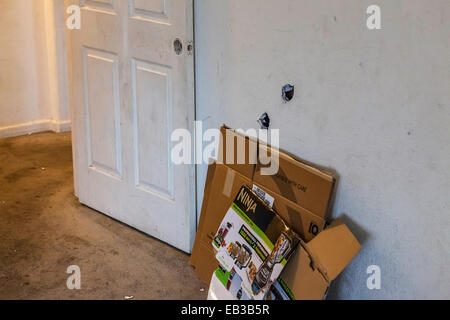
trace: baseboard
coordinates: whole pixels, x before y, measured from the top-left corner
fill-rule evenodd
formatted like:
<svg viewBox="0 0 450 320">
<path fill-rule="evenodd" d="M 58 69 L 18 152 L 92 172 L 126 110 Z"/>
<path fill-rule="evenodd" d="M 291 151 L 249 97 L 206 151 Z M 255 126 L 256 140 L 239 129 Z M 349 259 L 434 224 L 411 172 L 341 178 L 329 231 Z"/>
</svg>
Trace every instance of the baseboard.
<svg viewBox="0 0 450 320">
<path fill-rule="evenodd" d="M 12 126 L 0 127 L 0 138 L 5 138 L 19 136 L 47 131 L 51 131 L 59 133 L 64 132 L 71 131 L 71 121 L 58 121 L 50 119 L 42 120 L 24 123 Z"/>
<path fill-rule="evenodd" d="M 71 131 L 71 122 L 70 120 L 68 121 L 51 121 L 52 130 L 51 128 L 51 130 L 58 133 L 67 132 Z"/>
</svg>

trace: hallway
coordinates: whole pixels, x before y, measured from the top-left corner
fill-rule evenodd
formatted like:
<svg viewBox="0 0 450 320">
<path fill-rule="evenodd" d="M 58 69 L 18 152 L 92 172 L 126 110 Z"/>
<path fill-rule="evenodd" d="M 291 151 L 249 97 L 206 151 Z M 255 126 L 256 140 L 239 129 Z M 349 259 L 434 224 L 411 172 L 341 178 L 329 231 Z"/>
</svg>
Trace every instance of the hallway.
<svg viewBox="0 0 450 320">
<path fill-rule="evenodd" d="M 73 194 L 73 182 L 71 140 L 71 134 L 44 133 L 0 140 L 0 299 L 123 299 L 128 296 L 137 299 L 206 299 L 207 288 L 198 280 L 189 264 L 187 255 L 161 242 L 141 233 L 80 204 Z M 66 281 L 69 276 L 66 271 L 71 264 L 81 267 L 81 290 L 67 290 Z"/>
</svg>

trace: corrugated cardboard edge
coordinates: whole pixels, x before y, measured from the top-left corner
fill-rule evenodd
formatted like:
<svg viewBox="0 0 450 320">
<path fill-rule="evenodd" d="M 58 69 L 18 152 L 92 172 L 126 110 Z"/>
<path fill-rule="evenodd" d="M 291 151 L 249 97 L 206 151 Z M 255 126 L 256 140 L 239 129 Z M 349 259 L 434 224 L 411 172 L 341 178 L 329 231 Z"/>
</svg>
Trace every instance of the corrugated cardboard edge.
<svg viewBox="0 0 450 320">
<path fill-rule="evenodd" d="M 261 149 L 269 150 L 271 152 L 276 152 L 279 156 L 279 157 L 296 165 L 300 165 L 303 169 L 321 177 L 322 178 L 330 182 L 335 182 L 335 174 L 328 168 L 319 168 L 319 166 L 308 162 L 298 157 L 294 157 L 289 153 L 285 151 L 280 149 L 274 148 L 270 145 L 259 142 L 259 147 L 258 158 L 259 160 L 260 150 Z"/>
<path fill-rule="evenodd" d="M 204 227 L 204 223 L 206 216 L 205 212 L 208 206 L 208 201 L 210 198 L 210 191 L 212 183 L 216 168 L 216 163 L 211 163 L 208 167 L 204 191 L 204 195 L 201 212 L 200 219 L 197 229 L 198 231 Z M 199 250 L 199 245 L 194 245 L 200 243 L 199 238 L 201 234 L 197 232 L 196 237 L 194 244 L 193 251 L 189 263 L 193 266 L 197 265 L 197 259 L 199 256 L 196 251 Z"/>
</svg>

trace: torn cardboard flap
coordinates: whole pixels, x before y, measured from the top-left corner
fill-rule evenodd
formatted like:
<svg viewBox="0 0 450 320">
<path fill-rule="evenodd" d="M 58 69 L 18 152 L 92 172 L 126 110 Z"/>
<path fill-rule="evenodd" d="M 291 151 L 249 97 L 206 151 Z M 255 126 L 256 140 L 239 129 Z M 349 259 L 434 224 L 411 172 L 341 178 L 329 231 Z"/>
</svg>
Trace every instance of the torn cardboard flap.
<svg viewBox="0 0 450 320">
<path fill-rule="evenodd" d="M 311 258 L 305 249 L 300 244 L 297 250 L 290 260 L 286 267 L 281 274 L 281 278 L 289 287 L 296 300 L 322 300 L 330 284 L 318 269 L 313 267 L 311 262 Z"/>
<path fill-rule="evenodd" d="M 306 244 L 306 248 L 309 253 L 318 267 L 329 282 L 333 281 L 344 269 L 358 253 L 361 249 L 361 246 L 355 237 L 344 223 L 340 219 L 336 220 L 327 228 L 312 240 Z"/>
</svg>

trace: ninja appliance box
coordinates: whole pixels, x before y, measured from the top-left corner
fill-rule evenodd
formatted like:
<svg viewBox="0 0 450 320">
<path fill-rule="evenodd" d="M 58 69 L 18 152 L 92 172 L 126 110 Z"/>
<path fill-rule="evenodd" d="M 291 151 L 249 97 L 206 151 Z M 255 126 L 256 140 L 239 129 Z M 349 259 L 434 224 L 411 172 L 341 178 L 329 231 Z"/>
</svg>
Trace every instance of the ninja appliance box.
<svg viewBox="0 0 450 320">
<path fill-rule="evenodd" d="M 217 251 L 216 258 L 220 266 L 216 273 L 216 275 L 226 288 L 239 300 L 263 300 L 269 289 L 277 280 L 292 252 L 296 249 L 299 238 L 272 209 L 247 187 L 243 186 L 228 210 L 215 237 L 212 242 L 213 248 Z"/>
</svg>

